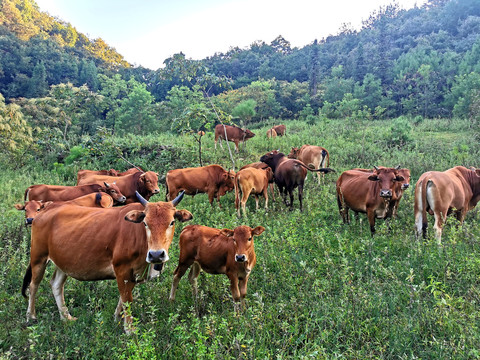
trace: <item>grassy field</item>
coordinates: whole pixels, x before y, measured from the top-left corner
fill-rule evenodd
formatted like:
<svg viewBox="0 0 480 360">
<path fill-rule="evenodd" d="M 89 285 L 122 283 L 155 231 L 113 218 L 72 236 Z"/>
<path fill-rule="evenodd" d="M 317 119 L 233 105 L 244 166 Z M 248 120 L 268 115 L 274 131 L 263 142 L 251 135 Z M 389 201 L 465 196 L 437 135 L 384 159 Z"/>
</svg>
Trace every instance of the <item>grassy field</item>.
<svg viewBox="0 0 480 360">
<path fill-rule="evenodd" d="M 332 121 L 311 125 L 297 121 L 286 121 L 287 137 L 269 140 L 265 136 L 267 125 L 251 129 L 257 134 L 235 158 L 235 168 L 257 160 L 269 150 L 278 149 L 288 153 L 291 147 L 305 144 L 320 145 L 330 150 L 330 166 L 338 173 L 326 175 L 326 182 L 320 186 L 309 174 L 305 188 L 304 211 L 300 213 L 295 191 L 295 210 L 290 212 L 277 198 L 267 213 L 262 209 L 255 213 L 253 198 L 248 201 L 248 218 L 236 217 L 233 192 L 222 198 L 222 209 L 209 206 L 206 194 L 185 198 L 179 207 L 189 210 L 195 217 L 190 223 L 230 229 L 242 224 L 265 227 L 266 231 L 254 241 L 258 261 L 250 276 L 246 312 L 235 314 L 226 276 L 201 274 L 199 278 L 199 296 L 195 300 L 186 277 L 180 282 L 175 303 L 169 303 L 168 295 L 178 256 L 178 237 L 183 225 L 177 225 L 175 239 L 170 249 L 170 260 L 160 278 L 135 287 L 132 310 L 138 331 L 128 337 L 112 317 L 118 300 L 116 281 L 84 282 L 68 279 L 64 297 L 76 322 L 61 322 L 48 281 L 54 268 L 49 265 L 37 295 L 37 324 L 26 324 L 27 301 L 20 294 L 21 283 L 29 261 L 30 232 L 23 225 L 23 214 L 12 207 L 23 199 L 24 188 L 36 183 L 74 184 L 76 171 L 81 168 L 126 168 L 124 161 L 114 158 L 84 158 L 57 171 L 42 158 L 19 169 L 6 165 L 0 174 L 1 199 L 0 240 L 0 359 L 102 359 L 385 359 L 472 359 L 480 357 L 480 217 L 478 209 L 469 212 L 462 227 L 452 218 L 448 220 L 440 247 L 433 238 L 431 218 L 428 239 L 420 242 L 414 236 L 413 186 L 420 175 L 427 170 L 445 170 L 457 165 L 480 167 L 479 142 L 473 137 L 468 121 L 435 119 L 413 124 L 411 132 L 401 132 L 403 139 L 397 140 L 398 131 L 387 121 Z M 335 199 L 335 182 L 342 171 L 357 167 L 370 167 L 374 165 L 407 167 L 412 171 L 412 185 L 401 201 L 398 216 L 388 229 L 381 219 L 377 223 L 377 234 L 372 239 L 365 214 L 348 226 L 342 224 Z M 171 168 L 198 166 L 197 145 L 190 136 L 165 135 L 139 138 L 116 139 L 117 145 L 137 149 L 126 153 L 129 159 L 143 168 L 164 174 Z M 204 162 L 233 167 L 226 149 L 214 151 L 212 132 L 203 138 Z M 164 200 L 163 193 L 150 200 Z"/>
</svg>

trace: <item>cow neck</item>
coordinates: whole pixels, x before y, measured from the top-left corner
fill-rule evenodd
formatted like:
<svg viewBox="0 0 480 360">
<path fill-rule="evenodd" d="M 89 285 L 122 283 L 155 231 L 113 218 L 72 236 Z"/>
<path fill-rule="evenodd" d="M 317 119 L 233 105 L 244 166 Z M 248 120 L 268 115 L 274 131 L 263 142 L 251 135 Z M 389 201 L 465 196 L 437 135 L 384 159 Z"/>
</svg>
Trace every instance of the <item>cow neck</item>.
<svg viewBox="0 0 480 360">
<path fill-rule="evenodd" d="M 135 185 L 136 191 L 138 191 L 140 195 L 146 199 L 147 201 L 150 197 L 149 194 L 146 190 L 145 186 L 143 182 L 139 180 L 141 175 L 145 173 L 144 172 L 138 171 L 132 175 L 133 181 L 133 182 Z"/>
</svg>

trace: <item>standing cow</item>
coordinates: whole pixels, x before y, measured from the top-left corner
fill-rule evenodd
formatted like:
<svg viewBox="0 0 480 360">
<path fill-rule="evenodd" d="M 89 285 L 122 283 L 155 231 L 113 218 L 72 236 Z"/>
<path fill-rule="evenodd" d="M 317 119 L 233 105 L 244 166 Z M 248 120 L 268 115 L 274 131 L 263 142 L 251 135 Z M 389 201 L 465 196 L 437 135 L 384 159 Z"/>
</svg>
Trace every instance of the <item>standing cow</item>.
<svg viewBox="0 0 480 360">
<path fill-rule="evenodd" d="M 251 272 L 256 263 L 256 257 L 254 247 L 254 236 L 258 236 L 264 232 L 265 228 L 260 225 L 253 229 L 247 226 L 238 226 L 234 230 L 226 229 L 217 229 L 199 225 L 191 225 L 185 227 L 180 235 L 179 243 L 180 247 L 179 263 L 175 271 L 169 299 L 174 302 L 177 287 L 180 280 L 190 266 L 192 266 L 188 278 L 193 288 L 195 296 L 197 293 L 197 278 L 201 270 L 211 274 L 226 274 L 230 281 L 230 287 L 233 299 L 236 304 L 240 301 L 244 308 L 248 280 Z"/>
<path fill-rule="evenodd" d="M 260 162 L 256 162 L 245 165 L 240 168 L 240 170 L 242 170 L 246 168 L 253 168 L 265 170 L 267 169 L 271 169 L 266 163 L 259 161 Z M 273 171 L 269 171 L 271 172 L 267 172 L 269 184 L 269 186 L 272 196 L 272 201 L 275 202 L 274 180 L 274 178 Z"/>
<path fill-rule="evenodd" d="M 265 199 L 265 210 L 268 210 L 268 195 L 267 191 L 269 182 L 269 178 L 273 177 L 271 168 L 269 167 L 265 170 L 264 170 L 251 167 L 238 171 L 235 177 L 235 206 L 240 217 L 240 204 L 242 208 L 244 216 L 246 215 L 246 203 L 250 194 L 254 193 L 256 204 L 257 211 L 259 207 L 259 194 L 263 195 Z M 242 196 L 240 200 L 240 192 Z"/>
<path fill-rule="evenodd" d="M 277 185 L 286 205 L 290 205 L 290 210 L 293 210 L 293 190 L 298 186 L 298 195 L 301 211 L 303 210 L 302 203 L 304 181 L 307 173 L 307 171 L 328 173 L 330 172 L 334 172 L 334 170 L 329 168 L 322 168 L 314 170 L 310 169 L 301 161 L 294 159 L 289 159 L 282 153 L 275 150 L 262 156 L 259 160 L 270 166 L 274 173 L 274 178 Z M 290 197 L 290 204 L 288 204 L 286 199 L 287 191 Z"/>
<path fill-rule="evenodd" d="M 192 214 L 185 210 L 177 210 L 176 207 L 182 198 L 183 193 L 171 202 L 150 203 L 137 193 L 140 203 L 133 203 L 122 207 L 104 208 L 92 208 L 69 204 L 61 205 L 40 213 L 32 224 L 30 262 L 23 281 L 22 293 L 26 298 L 26 291 L 29 286 L 29 303 L 27 313 L 27 320 L 36 320 L 35 296 L 49 260 L 53 262 L 56 268 L 50 282 L 61 318 L 67 320 L 76 320 L 70 314 L 64 300 L 64 284 L 68 276 L 84 281 L 93 281 L 111 279 L 116 279 L 120 297 L 115 313 L 116 318 L 120 320 L 125 304 L 133 301 L 132 291 L 135 285 L 154 276 L 164 263 L 169 259 L 168 250 L 173 239 L 176 220 L 184 222 L 192 219 Z M 131 315 L 124 314 L 124 328 L 129 333 L 132 320 Z"/>
<path fill-rule="evenodd" d="M 328 151 L 324 148 L 319 146 L 307 145 L 303 145 L 301 148 L 293 147 L 288 155 L 288 158 L 297 159 L 301 161 L 306 165 L 310 167 L 313 166 L 314 169 L 324 168 L 329 166 L 329 155 Z M 321 178 L 323 175 L 323 173 L 317 173 L 319 185 L 321 182 Z"/>
<path fill-rule="evenodd" d="M 285 136 L 286 134 L 286 126 L 282 124 L 281 125 L 277 125 L 272 127 L 272 128 L 276 133 L 279 136 Z"/>
<path fill-rule="evenodd" d="M 356 212 L 366 213 L 369 221 L 372 237 L 375 232 L 375 219 L 380 217 L 384 219 L 392 215 L 389 206 L 395 191 L 396 184 L 404 180 L 403 176 L 399 175 L 397 168 L 380 168 L 376 167 L 372 173 L 356 170 L 349 170 L 342 173 L 338 179 L 336 184 L 337 200 L 339 211 L 344 223 L 350 223 L 349 212 L 349 208 Z"/>
<path fill-rule="evenodd" d="M 214 164 L 208 166 L 192 168 L 176 169 L 168 171 L 166 178 L 166 200 L 174 198 L 180 191 L 185 191 L 185 194 L 194 196 L 199 193 L 207 193 L 210 204 L 213 205 L 213 201 L 215 196 L 220 207 L 220 197 L 224 195 L 229 191 L 234 189 L 235 172 L 231 171 L 227 171 L 219 165 Z"/>
<path fill-rule="evenodd" d="M 457 219 L 462 223 L 467 212 L 475 207 L 480 199 L 480 169 L 468 169 L 462 166 L 457 166 L 443 172 L 435 171 L 430 171 L 422 174 L 416 184 L 415 191 L 415 202 L 414 206 L 415 222 L 418 236 L 422 235 L 425 239 L 428 224 L 426 212 L 434 216 L 435 220 L 434 226 L 436 239 L 439 243 L 441 239 L 443 226 L 449 214 L 454 213 Z"/>
<path fill-rule="evenodd" d="M 245 145 L 245 141 L 255 136 L 255 134 L 249 130 L 240 128 L 236 126 L 232 126 L 228 125 L 219 124 L 215 126 L 215 150 L 217 147 L 217 140 L 220 140 L 220 145 L 223 150 L 222 142 L 222 138 L 224 140 L 230 141 L 235 143 L 236 152 L 239 152 L 239 142 L 243 142 Z"/>
</svg>

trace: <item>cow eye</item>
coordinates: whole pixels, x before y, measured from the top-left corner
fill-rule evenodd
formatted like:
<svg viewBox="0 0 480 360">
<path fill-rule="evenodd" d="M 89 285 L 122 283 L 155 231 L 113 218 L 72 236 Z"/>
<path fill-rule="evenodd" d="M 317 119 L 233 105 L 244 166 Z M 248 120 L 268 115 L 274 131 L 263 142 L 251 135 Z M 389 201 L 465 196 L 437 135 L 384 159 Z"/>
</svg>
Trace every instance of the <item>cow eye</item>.
<svg viewBox="0 0 480 360">
<path fill-rule="evenodd" d="M 40 208 L 35 211 L 39 212 L 41 209 Z"/>
<path fill-rule="evenodd" d="M 112 193 L 116 193 L 116 191 L 115 190 L 111 190 Z"/>
<path fill-rule="evenodd" d="M 175 224 L 175 220 L 172 220 L 170 224 L 170 226 L 173 226 Z"/>
<path fill-rule="evenodd" d="M 148 226 L 146 222 L 143 222 L 145 227 L 148 228 Z"/>
<path fill-rule="evenodd" d="M 247 240 L 250 241 L 252 240 L 252 237 L 251 237 Z"/>
</svg>

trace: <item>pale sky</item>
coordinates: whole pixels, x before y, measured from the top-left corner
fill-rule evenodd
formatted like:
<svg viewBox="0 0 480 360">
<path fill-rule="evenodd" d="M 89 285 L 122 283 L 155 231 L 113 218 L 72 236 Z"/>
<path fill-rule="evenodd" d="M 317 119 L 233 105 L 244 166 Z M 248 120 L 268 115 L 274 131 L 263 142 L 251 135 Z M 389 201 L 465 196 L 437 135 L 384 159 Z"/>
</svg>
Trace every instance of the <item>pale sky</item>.
<svg viewBox="0 0 480 360">
<path fill-rule="evenodd" d="M 269 44 L 280 34 L 294 47 L 300 48 L 313 42 L 337 33 L 342 24 L 349 23 L 356 29 L 360 29 L 363 20 L 367 19 L 372 12 L 393 2 L 389 0 L 141 0 L 134 1 L 120 0 L 36 0 L 41 10 L 53 16 L 70 23 L 80 32 L 92 39 L 100 37 L 110 46 L 116 49 L 128 62 L 154 70 L 163 66 L 164 60 L 179 52 L 183 52 L 187 58 L 199 60 L 213 55 L 217 52 L 227 52 L 231 47 L 247 48 L 258 39 Z M 407 9 L 424 4 L 427 0 L 398 0 L 399 7 Z"/>
</svg>

